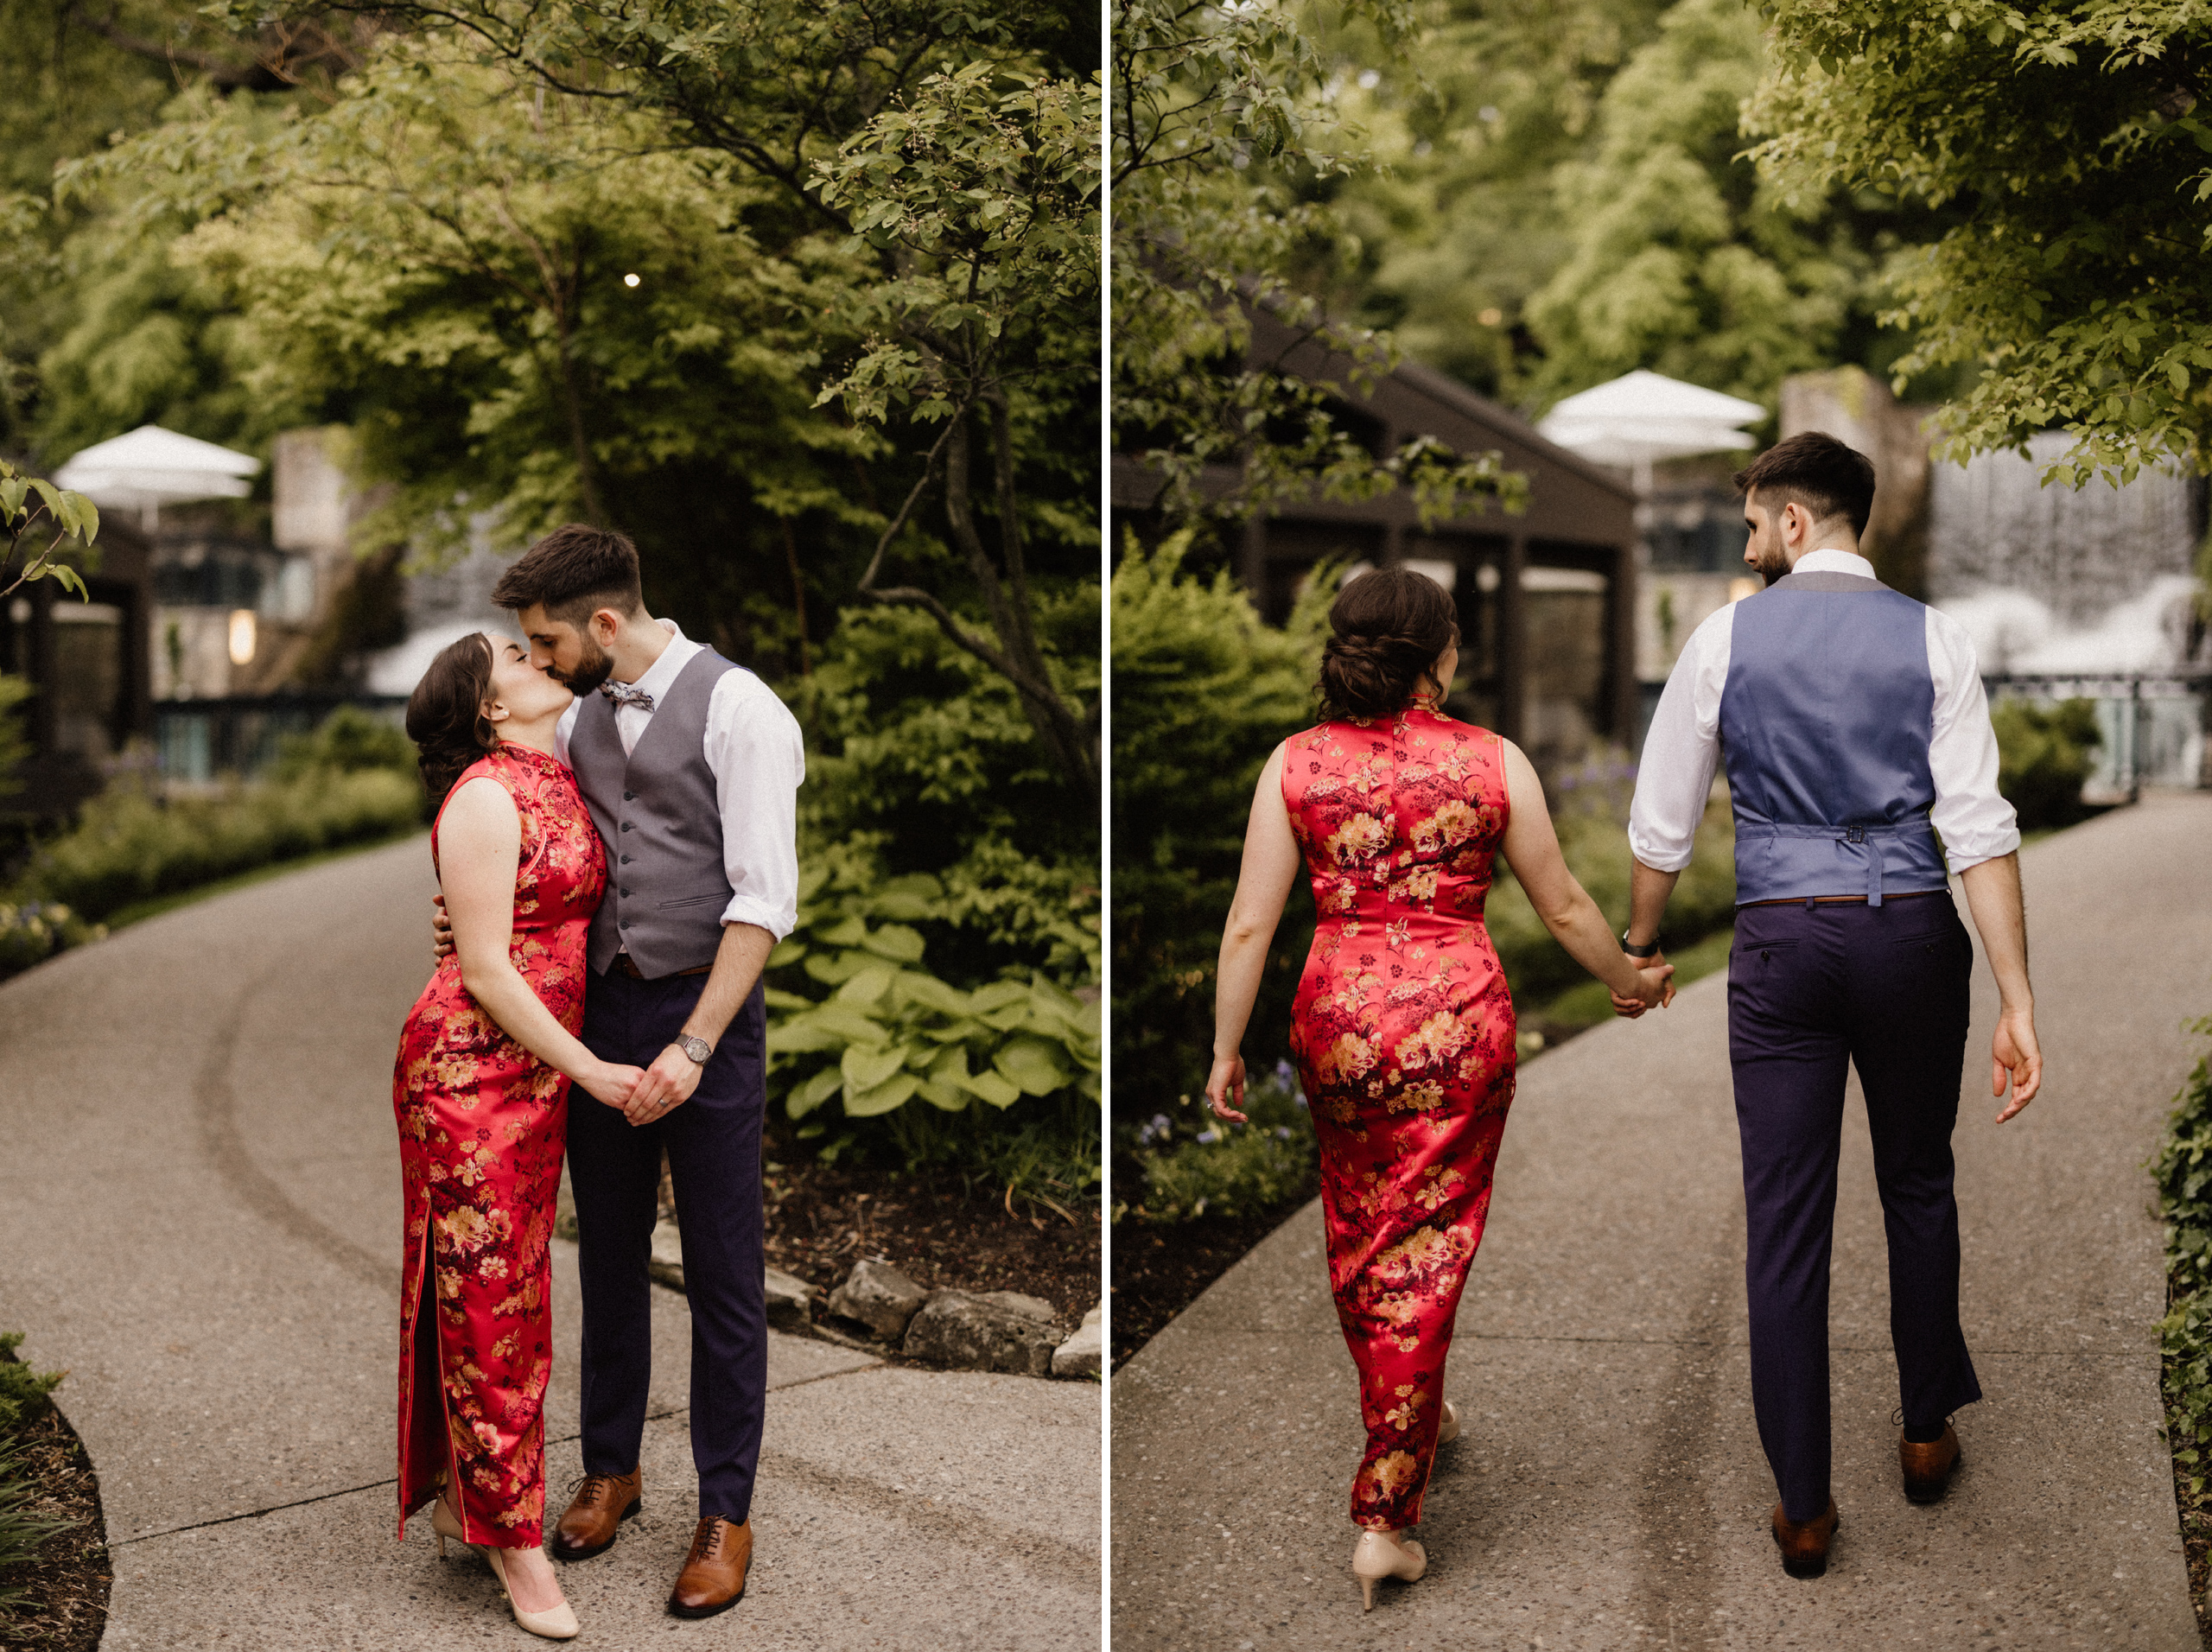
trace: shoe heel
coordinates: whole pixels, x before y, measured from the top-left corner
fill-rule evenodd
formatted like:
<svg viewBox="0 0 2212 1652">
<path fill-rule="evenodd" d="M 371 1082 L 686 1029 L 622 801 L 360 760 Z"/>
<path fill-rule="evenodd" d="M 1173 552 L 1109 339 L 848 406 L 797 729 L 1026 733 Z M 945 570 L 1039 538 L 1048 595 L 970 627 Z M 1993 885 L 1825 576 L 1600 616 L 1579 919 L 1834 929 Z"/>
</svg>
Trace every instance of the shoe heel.
<svg viewBox="0 0 2212 1652">
<path fill-rule="evenodd" d="M 437 1539 L 439 1557 L 442 1562 L 447 1560 L 447 1538 L 443 1533 L 437 1533 Z"/>
<path fill-rule="evenodd" d="M 1360 1580 L 1362 1585 L 1363 1598 L 1363 1611 L 1371 1611 L 1373 1606 L 1376 1579 L 1362 1577 Z"/>
</svg>

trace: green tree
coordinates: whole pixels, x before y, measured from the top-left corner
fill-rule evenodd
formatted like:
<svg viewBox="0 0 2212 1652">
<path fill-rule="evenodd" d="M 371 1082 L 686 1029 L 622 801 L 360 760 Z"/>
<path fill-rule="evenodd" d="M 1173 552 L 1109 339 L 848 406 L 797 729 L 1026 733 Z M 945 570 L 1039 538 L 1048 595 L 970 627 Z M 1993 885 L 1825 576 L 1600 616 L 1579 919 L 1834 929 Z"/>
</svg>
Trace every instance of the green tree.
<svg viewBox="0 0 2212 1652">
<path fill-rule="evenodd" d="M 1926 6 L 1899 0 L 1766 0 L 1772 64 L 1751 107 L 1763 173 L 1798 200 L 1851 188 L 1952 213 L 1944 232 L 1898 262 L 1895 319 L 1917 334 L 1898 373 L 1954 366 L 1979 375 L 1942 415 L 1953 457 L 1996 447 L 2020 449 L 2036 431 L 2063 428 L 2077 441 L 2047 474 L 2080 485 L 2094 473 L 2130 479 L 2142 465 L 2179 456 L 2204 466 L 2212 428 L 2212 128 L 2202 108 L 2207 22 L 2202 7 L 2183 0 L 2086 0 L 2079 5 L 2023 9 L 1993 0 Z"/>
<path fill-rule="evenodd" d="M 1268 627 L 1226 570 L 1202 578 L 1183 566 L 1193 535 L 1186 529 L 1152 553 L 1130 544 L 1112 577 L 1113 748 L 1115 1116 L 1129 1128 L 1202 1084 L 1211 1046 L 1214 985 L 1223 924 L 1234 892 L 1255 784 L 1273 747 L 1312 721 L 1324 605 L 1317 596 L 1301 608 L 1287 631 Z M 1247 1046 L 1254 1053 L 1287 1047 L 1290 996 L 1312 931 L 1311 905 L 1301 900 L 1276 937 Z"/>
<path fill-rule="evenodd" d="M 1290 8 L 1206 6 L 1183 0 L 1115 0 L 1110 160 L 1114 190 L 1112 406 L 1115 446 L 1162 475 L 1161 510 L 1169 518 L 1232 518 L 1316 488 L 1330 498 L 1357 499 L 1410 485 L 1427 515 L 1451 513 L 1463 500 L 1518 494 L 1519 479 L 1504 473 L 1495 453 L 1465 459 L 1421 438 L 1389 454 L 1370 454 L 1340 412 L 1343 386 L 1313 381 L 1282 361 L 1252 359 L 1250 312 L 1263 308 L 1290 326 L 1295 339 L 1342 353 L 1354 362 L 1352 389 L 1391 365 L 1391 345 L 1378 333 L 1329 316 L 1316 293 L 1315 257 L 1336 235 L 1321 185 L 1368 172 L 1361 133 L 1338 118 L 1329 65 Z M 1389 51 L 1414 50 L 1417 17 L 1410 0 L 1355 0 L 1346 10 Z M 1231 467 L 1237 480 L 1224 496 L 1209 503 L 1200 483 L 1209 467 Z"/>
</svg>

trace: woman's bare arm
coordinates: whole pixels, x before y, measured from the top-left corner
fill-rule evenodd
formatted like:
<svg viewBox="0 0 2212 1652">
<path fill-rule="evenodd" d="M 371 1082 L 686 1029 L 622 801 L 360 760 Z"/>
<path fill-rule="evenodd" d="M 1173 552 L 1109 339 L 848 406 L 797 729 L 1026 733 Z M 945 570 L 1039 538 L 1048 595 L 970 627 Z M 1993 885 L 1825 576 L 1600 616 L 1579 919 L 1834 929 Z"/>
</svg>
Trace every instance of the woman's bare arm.
<svg viewBox="0 0 2212 1652">
<path fill-rule="evenodd" d="M 1640 970 L 1624 951 L 1599 909 L 1566 865 L 1535 771 L 1520 749 L 1510 741 L 1503 741 L 1510 814 L 1500 850 L 1545 926 L 1575 960 L 1622 998 L 1637 1000 L 1648 1007 L 1670 998 L 1671 964 Z"/>
<path fill-rule="evenodd" d="M 531 1053 L 580 1084 L 600 1100 L 620 1106 L 638 1071 L 602 1062 L 558 1021 L 513 964 L 511 956 L 515 887 L 520 847 L 520 820 L 513 798 L 496 780 L 481 776 L 460 786 L 446 806 L 439 828 L 440 874 L 464 987 L 499 1026 Z"/>
<path fill-rule="evenodd" d="M 1245 1075 L 1240 1048 L 1264 971 L 1267 954 L 1302 861 L 1281 791 L 1285 747 L 1279 745 L 1264 767 L 1255 791 L 1236 891 L 1226 921 L 1217 969 L 1214 1059 L 1206 1086 L 1207 1098 L 1218 1116 L 1242 1122 Z"/>
</svg>

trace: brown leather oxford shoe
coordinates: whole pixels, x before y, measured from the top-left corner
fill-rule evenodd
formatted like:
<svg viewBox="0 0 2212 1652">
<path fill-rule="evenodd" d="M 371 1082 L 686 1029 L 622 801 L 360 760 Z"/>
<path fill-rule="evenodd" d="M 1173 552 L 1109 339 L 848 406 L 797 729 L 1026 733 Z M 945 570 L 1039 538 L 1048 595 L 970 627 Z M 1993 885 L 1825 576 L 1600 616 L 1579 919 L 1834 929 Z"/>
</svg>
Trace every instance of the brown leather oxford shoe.
<svg viewBox="0 0 2212 1652">
<path fill-rule="evenodd" d="M 549 1540 L 548 1549 L 554 1558 L 565 1561 L 584 1560 L 602 1553 L 616 1541 L 620 1522 L 638 1514 L 641 1507 L 641 1478 L 639 1468 L 622 1475 L 586 1475 Z"/>
<path fill-rule="evenodd" d="M 670 1614 L 691 1620 L 710 1617 L 728 1609 L 742 1598 L 753 1543 L 749 1520 L 741 1525 L 717 1515 L 700 1519 L 689 1554 L 667 1604 Z"/>
<path fill-rule="evenodd" d="M 1772 1533 L 1781 1552 L 1784 1572 L 1793 1578 L 1811 1579 L 1823 1575 L 1827 1567 L 1829 1552 L 1840 1518 L 1832 1497 L 1822 1515 L 1809 1522 L 1799 1523 L 1787 1519 L 1783 1505 L 1777 1503 L 1772 1515 Z"/>
<path fill-rule="evenodd" d="M 1904 1494 L 1915 1504 L 1929 1504 L 1942 1500 L 1963 1456 L 1954 1427 L 1948 1424 L 1939 1441 L 1916 1444 L 1900 1437 L 1899 1449 Z"/>
</svg>

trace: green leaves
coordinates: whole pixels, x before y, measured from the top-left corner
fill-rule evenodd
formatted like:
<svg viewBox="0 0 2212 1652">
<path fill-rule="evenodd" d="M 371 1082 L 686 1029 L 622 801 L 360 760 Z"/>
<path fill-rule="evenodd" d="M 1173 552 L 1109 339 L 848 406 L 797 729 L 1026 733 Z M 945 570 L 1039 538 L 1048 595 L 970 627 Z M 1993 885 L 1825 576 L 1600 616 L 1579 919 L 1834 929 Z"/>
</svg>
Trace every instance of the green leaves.
<svg viewBox="0 0 2212 1652">
<path fill-rule="evenodd" d="M 966 1112 L 979 1103 L 1005 1111 L 1026 1096 L 1046 1098 L 1072 1091 L 1095 1103 L 1100 1096 L 1100 1026 L 1097 1003 L 1081 1001 L 1041 972 L 965 990 L 922 969 L 925 937 L 907 924 L 870 922 L 886 910 L 923 919 L 944 905 L 945 891 L 936 880 L 917 875 L 870 890 L 834 865 L 813 871 L 804 884 L 799 927 L 772 954 L 771 965 L 781 982 L 810 982 L 830 990 L 819 998 L 779 988 L 768 1039 L 772 1092 L 782 1093 L 787 1114 L 796 1121 L 839 1096 L 844 1117 L 866 1118 L 890 1114 L 917 1097 L 947 1113 Z"/>
<path fill-rule="evenodd" d="M 0 551 L 0 598 L 29 583 L 49 578 L 85 600 L 90 594 L 78 569 L 58 557 L 71 544 L 80 556 L 89 550 L 99 531 L 99 513 L 92 501 L 81 494 L 58 488 L 46 480 L 21 473 L 5 461 L 0 460 L 0 535 L 5 535 L 5 551 Z M 42 547 L 35 546 L 20 567 L 16 561 L 26 538 L 50 531 L 53 537 Z"/>
</svg>

